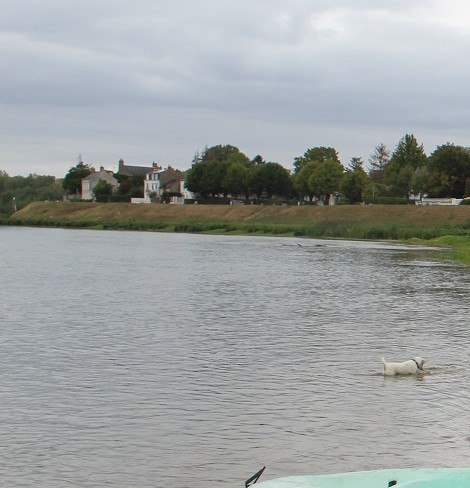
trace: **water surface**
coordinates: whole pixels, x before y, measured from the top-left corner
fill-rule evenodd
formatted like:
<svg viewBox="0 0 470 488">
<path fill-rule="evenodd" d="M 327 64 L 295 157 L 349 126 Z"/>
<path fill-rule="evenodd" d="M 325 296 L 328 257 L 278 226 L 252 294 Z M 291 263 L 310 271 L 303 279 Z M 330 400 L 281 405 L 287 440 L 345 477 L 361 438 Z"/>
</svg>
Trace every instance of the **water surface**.
<svg viewBox="0 0 470 488">
<path fill-rule="evenodd" d="M 381 243 L 272 238 L 0 227 L 0 274 L 1 278 L 0 341 L 1 400 L 0 405 L 0 477 L 4 486 L 27 487 L 241 487 L 244 480 L 265 464 L 263 479 L 292 475 L 394 467 L 433 466 L 467 466 L 470 453 L 469 373 L 468 369 L 470 280 L 468 267 L 437 261 L 429 250 Z M 427 373 L 418 377 L 383 378 L 381 360 L 400 361 L 418 355 L 427 358 Z"/>
</svg>

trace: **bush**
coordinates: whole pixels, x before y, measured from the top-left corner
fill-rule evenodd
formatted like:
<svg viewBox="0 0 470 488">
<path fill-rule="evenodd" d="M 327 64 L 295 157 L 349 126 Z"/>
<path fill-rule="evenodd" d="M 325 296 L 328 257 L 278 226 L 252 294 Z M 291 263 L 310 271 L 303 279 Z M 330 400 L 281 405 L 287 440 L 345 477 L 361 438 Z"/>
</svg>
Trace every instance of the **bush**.
<svg viewBox="0 0 470 488">
<path fill-rule="evenodd" d="M 406 205 L 411 203 L 407 198 L 403 197 L 369 197 L 364 199 L 364 203 L 366 204 L 387 205 Z"/>
<path fill-rule="evenodd" d="M 108 196 L 107 201 L 109 203 L 116 203 L 118 202 L 129 203 L 131 197 L 127 195 L 123 194 L 113 194 Z"/>
</svg>

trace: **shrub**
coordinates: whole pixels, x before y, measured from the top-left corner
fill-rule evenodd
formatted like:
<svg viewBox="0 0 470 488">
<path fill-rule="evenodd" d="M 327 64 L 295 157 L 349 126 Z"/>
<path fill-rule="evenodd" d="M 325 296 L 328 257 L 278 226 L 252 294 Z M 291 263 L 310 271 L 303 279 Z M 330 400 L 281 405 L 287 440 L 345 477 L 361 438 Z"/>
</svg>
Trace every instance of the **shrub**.
<svg viewBox="0 0 470 488">
<path fill-rule="evenodd" d="M 407 198 L 403 197 L 369 197 L 364 199 L 364 203 L 366 204 L 389 205 L 405 205 L 410 204 L 410 202 Z"/>
</svg>

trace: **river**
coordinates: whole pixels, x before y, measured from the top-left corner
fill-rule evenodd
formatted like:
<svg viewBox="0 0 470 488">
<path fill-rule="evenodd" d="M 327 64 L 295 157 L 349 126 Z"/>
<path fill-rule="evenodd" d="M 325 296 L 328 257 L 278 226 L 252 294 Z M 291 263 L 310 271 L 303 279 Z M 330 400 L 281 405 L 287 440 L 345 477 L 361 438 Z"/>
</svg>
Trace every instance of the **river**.
<svg viewBox="0 0 470 488">
<path fill-rule="evenodd" d="M 4 487 L 143 487 L 190 488 L 242 487 L 245 479 L 266 464 L 264 479 L 293 475 L 394 467 L 469 466 L 470 446 L 469 324 L 470 268 L 439 260 L 429 249 L 384 243 L 280 238 L 0 227 L 1 308 L 0 313 L 0 478 Z M 402 361 L 418 355 L 426 359 L 424 375 L 384 379 L 381 360 Z"/>
</svg>

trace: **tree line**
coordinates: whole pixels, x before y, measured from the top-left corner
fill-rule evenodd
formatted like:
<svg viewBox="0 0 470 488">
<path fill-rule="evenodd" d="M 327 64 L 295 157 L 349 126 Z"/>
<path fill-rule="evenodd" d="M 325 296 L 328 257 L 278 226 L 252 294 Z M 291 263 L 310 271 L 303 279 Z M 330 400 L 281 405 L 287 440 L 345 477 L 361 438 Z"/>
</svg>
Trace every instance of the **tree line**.
<svg viewBox="0 0 470 488">
<path fill-rule="evenodd" d="M 34 201 L 48 200 L 52 201 L 61 200 L 64 193 L 61 180 L 57 179 L 53 176 L 43 176 L 35 174 L 31 174 L 27 177 L 17 176 L 10 176 L 4 171 L 0 170 L 0 214 L 5 215 L 9 215 L 17 209 L 21 208 Z"/>
<path fill-rule="evenodd" d="M 198 153 L 194 156 L 192 165 L 185 175 L 187 189 L 203 198 L 216 198 L 220 196 L 226 197 L 229 195 L 235 198 L 241 196 L 248 199 L 252 195 L 256 195 L 260 200 L 263 194 L 268 198 L 275 196 L 281 196 L 286 197 L 292 193 L 292 180 L 288 171 L 280 163 L 267 162 L 259 155 L 251 160 L 236 147 L 229 145 L 220 145 L 205 149 L 201 155 Z"/>
<path fill-rule="evenodd" d="M 440 146 L 428 157 L 413 134 L 406 134 L 398 143 L 392 154 L 384 144 L 379 144 L 369 158 L 369 171 L 364 170 L 364 161 L 359 157 L 353 157 L 347 167 L 343 166 L 335 149 L 331 147 L 313 147 L 294 159 L 292 172 L 275 162 L 267 162 L 259 155 L 251 160 L 236 147 L 229 145 L 206 148 L 201 154 L 195 153 L 191 167 L 186 173 L 186 188 L 203 198 L 240 197 L 248 198 L 254 194 L 258 199 L 274 197 L 327 202 L 332 194 L 340 194 L 349 203 L 353 204 L 369 200 L 377 203 L 406 202 L 410 194 L 447 198 L 463 198 L 470 195 L 470 148 L 455 145 L 450 143 Z"/>
<path fill-rule="evenodd" d="M 251 159 L 233 145 L 217 145 L 195 153 L 190 167 L 185 173 L 186 187 L 201 199 L 220 199 L 224 197 L 268 199 L 275 197 L 286 200 L 327 201 L 332 194 L 341 194 L 343 201 L 353 204 L 360 202 L 379 203 L 391 203 L 406 202 L 410 194 L 444 198 L 462 198 L 470 196 L 470 148 L 449 143 L 439 146 L 428 156 L 414 134 L 406 134 L 398 143 L 392 153 L 383 143 L 376 146 L 368 161 L 370 167 L 366 170 L 362 158 L 354 156 L 346 167 L 341 163 L 337 151 L 331 147 L 315 147 L 307 149 L 302 155 L 294 158 L 292 172 L 277 162 L 267 162 L 260 154 Z M 11 176 L 0 170 L 0 214 L 10 215 L 15 207 L 20 208 L 35 200 L 61 200 L 64 194 L 74 194 L 80 191 L 82 178 L 91 173 L 91 166 L 80 162 L 69 170 L 63 179 L 32 174 L 27 177 Z M 128 177 L 116 174 L 120 184 L 118 195 L 110 195 L 110 189 L 105 183 L 94 190 L 96 194 L 110 201 L 129 201 L 130 197 L 143 196 L 143 186 L 141 177 Z"/>
</svg>

